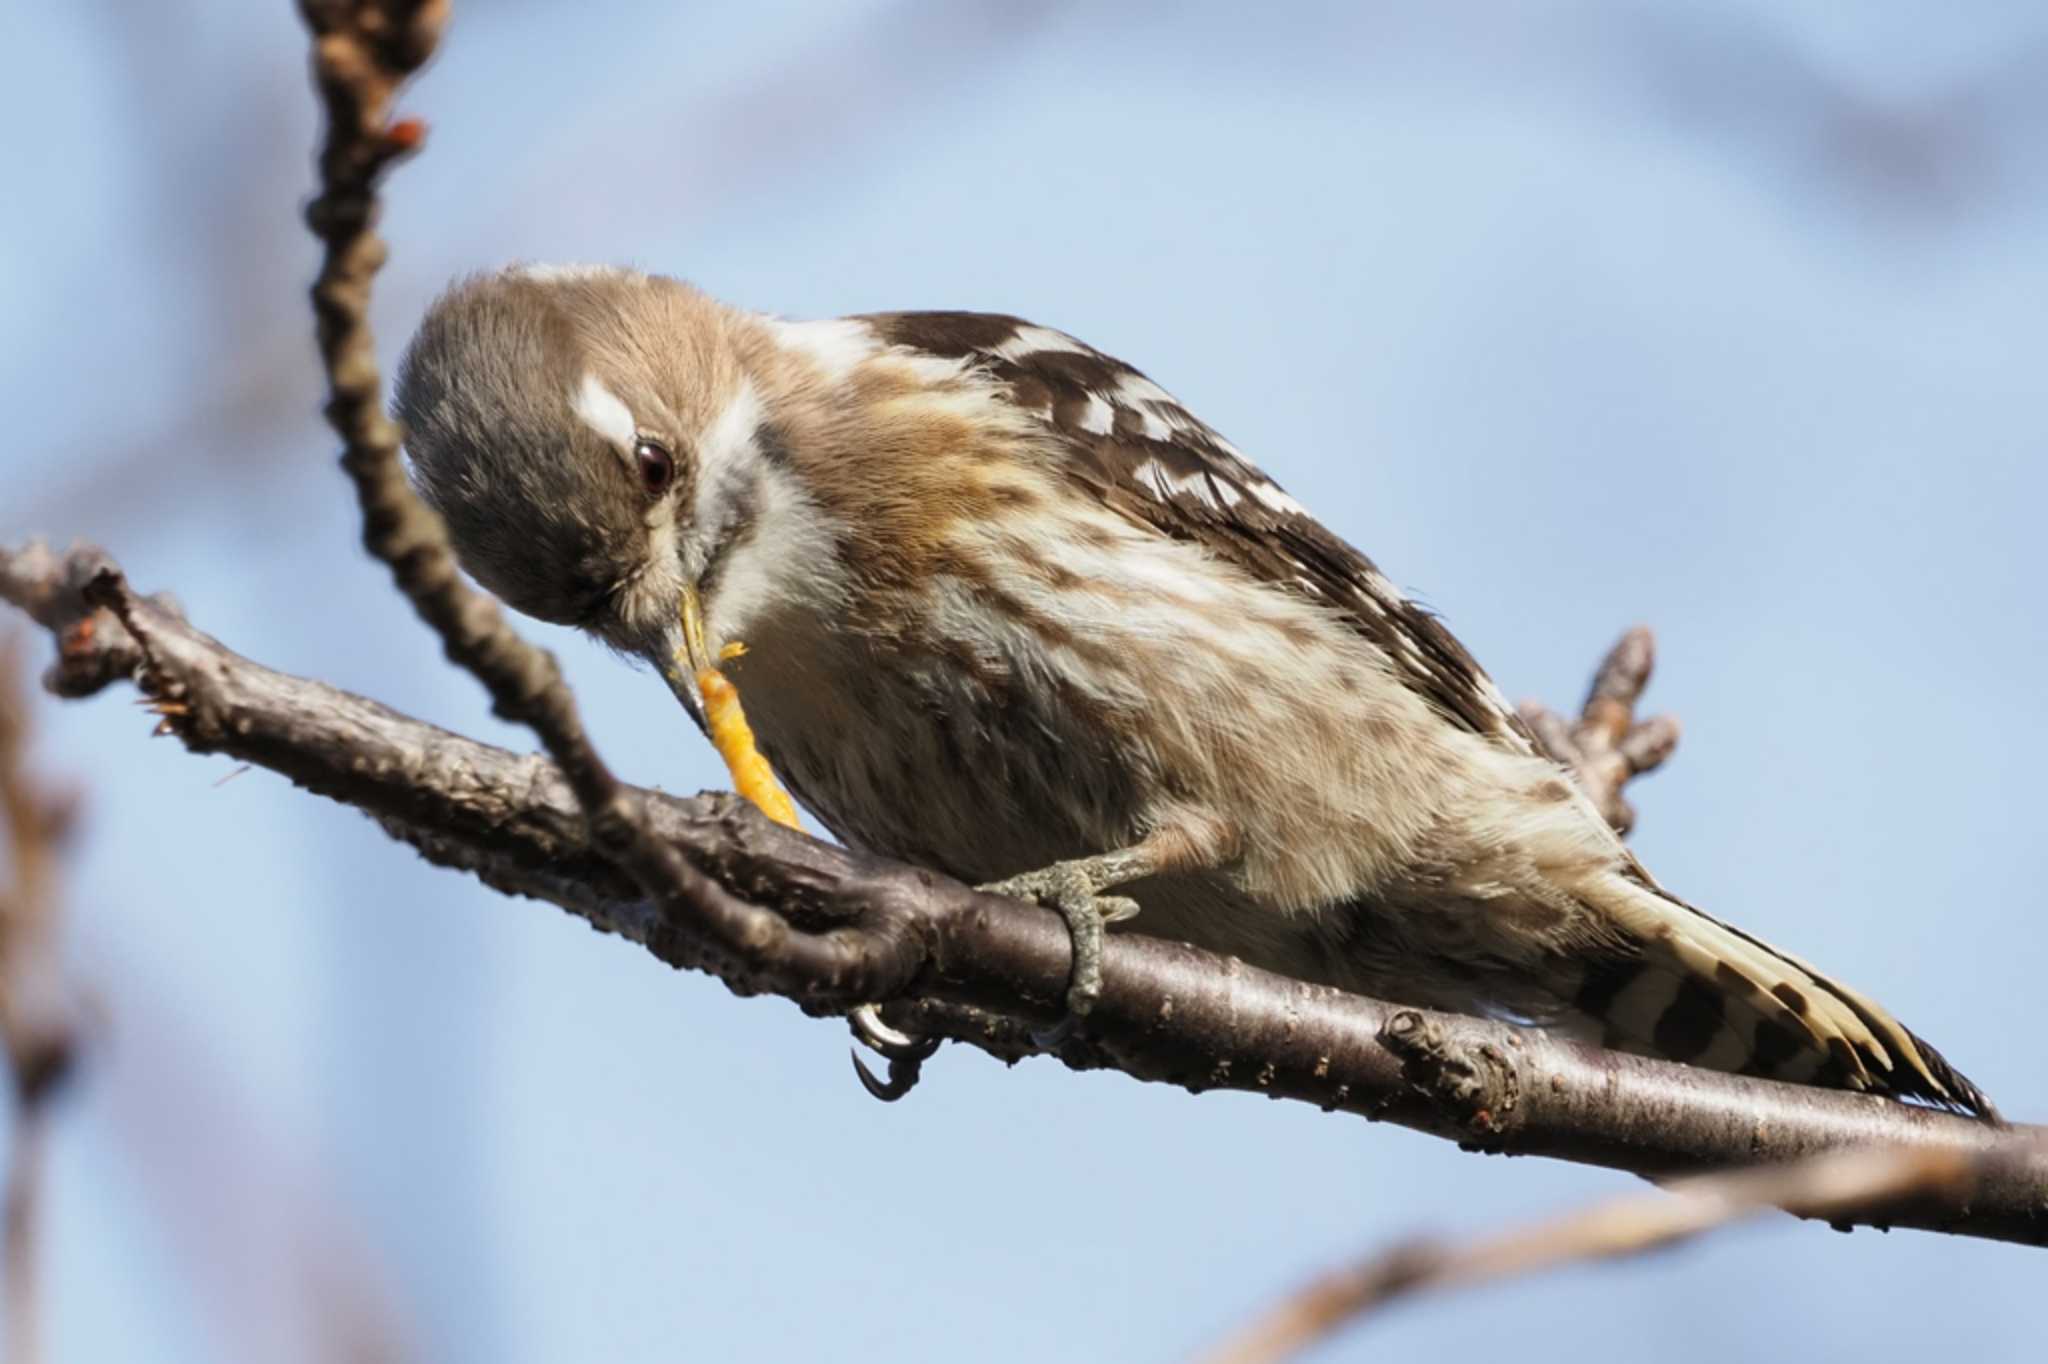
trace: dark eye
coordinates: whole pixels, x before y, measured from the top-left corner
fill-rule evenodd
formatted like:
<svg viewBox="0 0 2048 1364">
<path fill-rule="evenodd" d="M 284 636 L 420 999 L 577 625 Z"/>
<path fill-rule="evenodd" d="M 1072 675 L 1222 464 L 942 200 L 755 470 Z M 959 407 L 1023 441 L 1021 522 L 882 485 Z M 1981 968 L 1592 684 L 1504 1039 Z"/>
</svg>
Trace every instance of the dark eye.
<svg viewBox="0 0 2048 1364">
<path fill-rule="evenodd" d="M 641 439 L 635 447 L 636 463 L 643 487 L 650 497 L 661 497 L 673 483 L 675 472 L 674 459 L 668 450 L 654 440 Z"/>
</svg>

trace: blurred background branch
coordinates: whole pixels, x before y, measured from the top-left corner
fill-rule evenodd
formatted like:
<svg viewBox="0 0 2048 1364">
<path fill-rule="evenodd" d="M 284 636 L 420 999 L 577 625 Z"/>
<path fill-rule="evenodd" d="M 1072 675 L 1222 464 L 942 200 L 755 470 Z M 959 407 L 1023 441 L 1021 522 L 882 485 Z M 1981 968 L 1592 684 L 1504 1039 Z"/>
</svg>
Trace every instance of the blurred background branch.
<svg viewBox="0 0 2048 1364">
<path fill-rule="evenodd" d="M 129 994 L 120 1011 L 137 1032 L 151 1031 L 146 1044 L 134 1033 L 108 1037 L 97 1007 L 75 987 L 66 960 L 57 862 L 78 821 L 79 793 L 34 776 L 28 758 L 32 714 L 24 637 L 0 633 L 0 815 L 4 815 L 6 878 L 0 882 L 0 1039 L 11 1067 L 12 1123 L 7 1149 L 0 1284 L 4 1284 L 6 1360 L 13 1364 L 51 1357 L 46 1335 L 46 1178 L 51 1161 L 54 1108 L 88 1042 L 114 1050 L 113 1083 L 99 1086 L 113 1102 L 122 1144 L 151 1179 L 146 1190 L 159 1227 L 179 1245 L 197 1300 L 210 1307 L 222 1339 L 241 1342 L 252 1359 L 264 1353 L 266 1311 L 251 1309 L 249 1247 L 237 1243 L 221 1216 L 223 1194 L 207 1164 L 222 1149 L 237 1152 L 240 1179 L 257 1189 L 295 1240 L 294 1255 L 306 1277 L 310 1335 L 298 1344 L 296 1358 L 386 1364 L 418 1356 L 383 1274 L 318 1181 L 267 1146 L 255 1124 L 220 1097 L 208 1048 L 168 1037 L 160 1004 Z M 141 665 L 141 654 L 115 618 L 85 605 L 82 577 L 51 576 L 25 598 L 13 595 L 24 580 L 7 573 L 0 592 L 39 619 L 63 620 L 58 660 L 44 674 L 44 686 L 59 695 L 87 695 Z M 182 1148 L 164 1113 L 204 1113 L 202 1151 Z M 124 1052 L 153 1052 L 156 1064 L 138 1071 Z"/>
<path fill-rule="evenodd" d="M 1315 1279 L 1204 1356 L 1206 1364 L 1275 1364 L 1368 1317 L 1420 1293 L 1472 1286 L 1587 1261 L 1633 1256 L 1676 1244 L 1774 1209 L 1845 1226 L 1885 1220 L 1886 1210 L 1919 1198 L 1967 1199 L 1985 1172 L 2040 1156 L 2040 1135 L 2035 1132 L 1971 1152 L 1876 1147 L 1833 1152 L 1790 1164 L 1675 1180 L 1661 1191 L 1614 1199 L 1534 1224 L 1481 1234 L 1460 1242 L 1415 1241 Z"/>
<path fill-rule="evenodd" d="M 52 1099 L 74 1062 L 79 1043 L 78 1010 L 61 957 L 57 857 L 75 816 L 76 798 L 55 791 L 31 775 L 27 754 L 30 726 L 23 642 L 12 630 L 0 635 L 0 814 L 4 814 L 8 877 L 0 886 L 0 1045 L 4 1045 L 12 1076 L 12 1127 L 4 1200 L 4 1252 L 0 1252 L 0 1276 L 5 1282 L 6 1358 L 11 1364 L 31 1364 L 43 1358 L 40 1282 L 41 1198 Z"/>
</svg>

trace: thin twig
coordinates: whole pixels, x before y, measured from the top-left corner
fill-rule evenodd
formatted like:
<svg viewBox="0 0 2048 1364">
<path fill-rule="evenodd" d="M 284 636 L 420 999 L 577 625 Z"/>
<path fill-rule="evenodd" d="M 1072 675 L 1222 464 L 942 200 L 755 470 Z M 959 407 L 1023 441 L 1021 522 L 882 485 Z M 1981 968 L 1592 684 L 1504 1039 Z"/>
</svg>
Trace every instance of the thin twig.
<svg viewBox="0 0 2048 1364">
<path fill-rule="evenodd" d="M 91 577 L 95 599 L 117 609 L 90 645 L 115 658 L 145 657 L 138 681 L 183 745 L 276 770 L 307 789 L 361 809 L 435 862 L 468 871 L 499 890 L 548 900 L 643 945 L 664 962 L 711 971 L 740 993 L 779 992 L 812 1012 L 842 1012 L 864 1001 L 860 978 L 835 972 L 838 953 L 893 962 L 909 983 L 883 1016 L 897 1028 L 955 1038 L 1008 1061 L 1037 1052 L 1030 1033 L 1057 1018 L 1069 968 L 1068 937 L 1054 914 L 1021 902 L 983 895 L 929 871 L 841 849 L 774 825 L 729 795 L 686 799 L 632 789 L 657 837 L 731 896 L 782 922 L 785 933 L 748 957 L 706 951 L 694 911 L 672 899 L 652 899 L 591 841 L 574 791 L 551 763 L 465 739 L 325 684 L 265 670 L 192 627 L 166 600 L 132 594 L 103 553 L 83 547 L 62 558 L 38 551 L 0 552 L 0 597 L 42 607 L 45 627 L 68 639 L 72 622 L 51 601 L 89 612 L 93 604 L 56 586 Z M 1549 1156 L 1657 1176 L 1795 1159 L 1845 1147 L 1892 1145 L 1970 1153 L 2001 1138 L 1987 1125 L 1874 1097 L 1745 1078 L 1608 1052 L 1498 1022 L 1407 1009 L 1267 973 L 1191 947 L 1135 934 L 1113 934 L 1106 948 L 1104 997 L 1081 1033 L 1060 1045 L 1061 1061 L 1196 1089 L 1238 1089 L 1391 1121 L 1486 1150 Z M 2048 1246 L 2048 1157 L 1988 1174 L 1969 1201 L 1932 1200 L 1902 1210 L 1888 1223 Z M 73 662 L 81 677 L 112 671 L 87 653 Z"/>
<path fill-rule="evenodd" d="M 1659 767 L 1670 758 L 1681 737 L 1677 719 L 1663 714 L 1638 722 L 1634 711 L 1654 671 L 1654 637 L 1647 627 L 1637 626 L 1626 633 L 1600 664 L 1578 718 L 1571 722 L 1541 702 L 1525 701 L 1517 709 L 1548 753 L 1571 769 L 1609 823 L 1624 835 L 1634 827 L 1636 812 L 1622 793 L 1628 782 Z"/>
<path fill-rule="evenodd" d="M 1614 1199 L 1531 1225 L 1481 1235 L 1461 1243 L 1423 1241 L 1402 1245 L 1312 1281 L 1203 1357 L 1206 1364 L 1274 1364 L 1407 1298 L 1429 1291 L 1465 1287 L 1576 1263 L 1635 1255 L 1681 1242 L 1775 1208 L 1828 1222 L 1882 1220 L 1887 1210 L 1913 1198 L 1967 1199 L 1987 1169 L 2022 1155 L 2024 1138 L 2013 1138 L 2012 1149 L 1986 1148 L 1976 1152 L 1881 1148 L 1834 1152 L 1788 1165 L 1703 1176 L 1671 1183 L 1666 1190 Z"/>
<path fill-rule="evenodd" d="M 61 967 L 56 920 L 56 854 L 72 815 L 71 802 L 51 795 L 31 779 L 26 766 L 28 719 L 19 640 L 10 637 L 0 644 L 0 811 L 4 811 L 10 882 L 0 889 L 0 1038 L 12 1069 L 13 1129 L 4 1200 L 4 1246 L 0 1246 L 0 1275 L 4 1275 L 7 1313 L 6 1360 L 18 1364 L 41 1358 L 38 1276 L 38 1212 L 50 1101 L 71 1064 L 75 1046 L 75 1022 Z"/>
<path fill-rule="evenodd" d="M 13 1124 L 12 1147 L 5 1189 L 6 1360 L 11 1364 L 32 1364 L 43 1357 L 41 1323 L 40 1257 L 37 1248 L 48 1123 L 45 1105 L 19 1105 Z"/>
</svg>

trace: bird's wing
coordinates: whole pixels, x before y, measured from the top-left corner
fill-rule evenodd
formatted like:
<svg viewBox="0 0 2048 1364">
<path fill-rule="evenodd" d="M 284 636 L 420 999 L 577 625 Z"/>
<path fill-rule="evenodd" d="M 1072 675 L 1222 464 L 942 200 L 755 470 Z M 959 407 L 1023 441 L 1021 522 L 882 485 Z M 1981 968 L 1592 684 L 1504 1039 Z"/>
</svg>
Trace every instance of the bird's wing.
<svg viewBox="0 0 2048 1364">
<path fill-rule="evenodd" d="M 1090 494 L 1129 518 L 1170 536 L 1194 542 L 1261 581 L 1333 608 L 1385 655 L 1398 676 L 1455 724 L 1514 747 L 1535 751 L 1527 728 L 1471 655 L 1429 611 L 1406 598 L 1365 555 L 1331 532 L 1236 449 L 1138 370 L 1060 332 L 1002 315 L 955 312 L 903 312 L 862 318 L 884 343 L 943 358 L 972 360 L 1006 391 L 1011 403 L 1043 420 L 1066 456 L 1063 470 Z"/>
</svg>

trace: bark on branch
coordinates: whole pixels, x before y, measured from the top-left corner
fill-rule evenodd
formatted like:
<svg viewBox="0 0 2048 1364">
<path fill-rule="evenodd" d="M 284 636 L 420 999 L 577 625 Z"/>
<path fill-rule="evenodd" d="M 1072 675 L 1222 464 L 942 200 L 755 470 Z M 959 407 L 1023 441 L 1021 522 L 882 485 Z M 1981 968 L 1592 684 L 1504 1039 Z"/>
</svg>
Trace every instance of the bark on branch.
<svg viewBox="0 0 2048 1364">
<path fill-rule="evenodd" d="M 263 668 L 192 627 L 167 600 L 136 595 L 101 551 L 0 551 L 0 594 L 32 613 L 60 642 L 54 688 L 75 695 L 131 673 L 173 734 L 194 751 L 222 753 L 276 770 L 307 789 L 361 809 L 435 862 L 469 871 L 497 889 L 553 902 L 677 965 L 710 971 L 740 993 L 779 992 L 813 1013 L 838 1013 L 869 999 L 892 999 L 891 1022 L 951 1037 L 1008 1060 L 1034 1052 L 1029 1031 L 1057 1017 L 1069 967 L 1068 939 L 1056 916 L 1035 906 L 981 894 L 929 871 L 864 856 L 775 826 L 729 795 L 682 798 L 622 787 L 663 849 L 689 866 L 711 896 L 651 896 L 591 840 L 572 784 L 552 762 L 471 741 L 345 691 Z M 1084 1031 L 1056 1053 L 1071 1067 L 1117 1069 L 1142 1080 L 1261 1093 L 1393 1122 L 1491 1152 L 1544 1155 L 1658 1176 L 1886 1144 L 1977 1159 L 2012 1131 L 1872 1097 L 1747 1079 L 1603 1051 L 1501 1023 L 1408 1009 L 1276 976 L 1184 945 L 1120 933 L 1107 944 L 1104 996 Z M 2038 1141 L 2031 1156 L 1990 1166 L 1967 1197 L 1945 1188 L 1859 1214 L 1854 1221 L 2048 1245 L 2048 1159 Z M 775 925 L 734 940 L 733 923 Z"/>
</svg>

